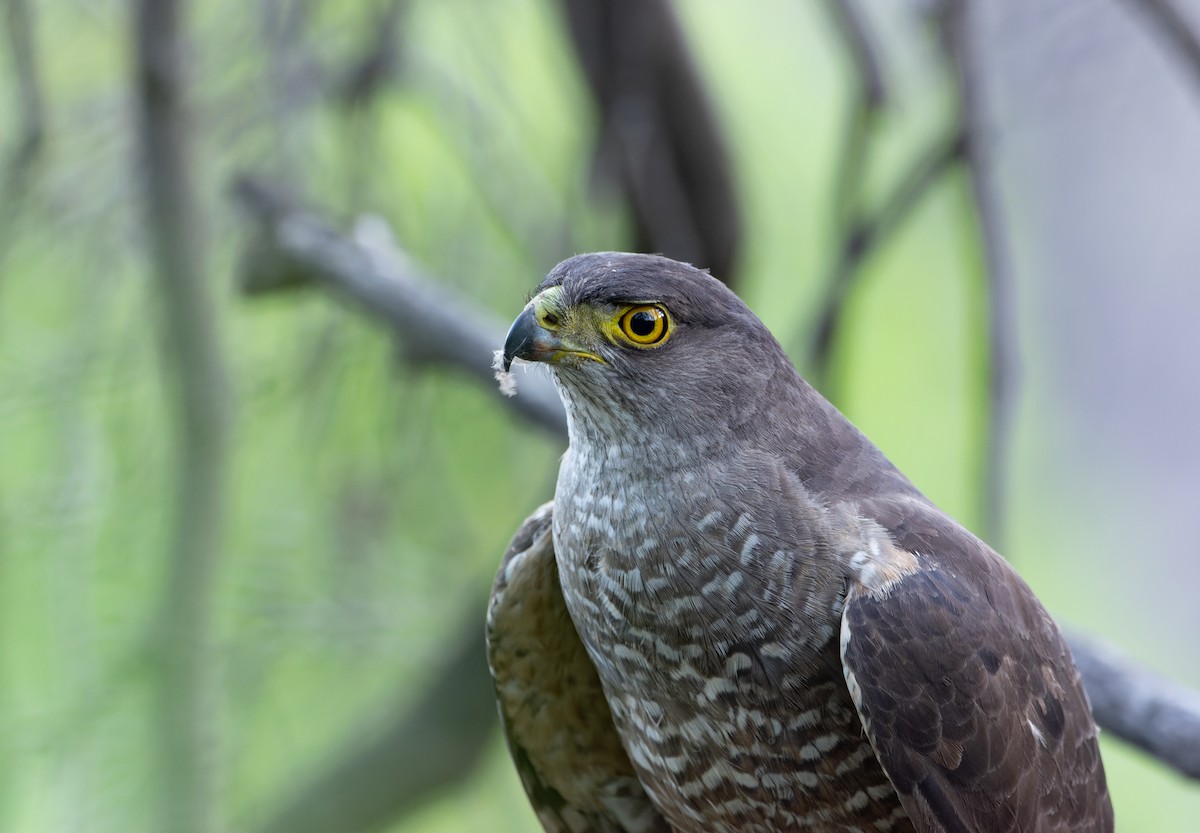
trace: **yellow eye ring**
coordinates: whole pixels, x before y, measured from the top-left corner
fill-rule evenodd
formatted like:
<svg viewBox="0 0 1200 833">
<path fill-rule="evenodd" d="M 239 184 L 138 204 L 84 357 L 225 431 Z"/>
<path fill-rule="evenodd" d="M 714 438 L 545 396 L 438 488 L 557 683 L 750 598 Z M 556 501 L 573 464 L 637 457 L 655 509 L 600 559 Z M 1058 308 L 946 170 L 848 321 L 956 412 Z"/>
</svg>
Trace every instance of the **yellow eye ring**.
<svg viewBox="0 0 1200 833">
<path fill-rule="evenodd" d="M 639 347 L 649 347 L 657 345 L 664 341 L 668 334 L 668 316 L 662 306 L 647 304 L 632 306 L 621 315 L 618 324 L 622 336 L 632 344 Z"/>
</svg>

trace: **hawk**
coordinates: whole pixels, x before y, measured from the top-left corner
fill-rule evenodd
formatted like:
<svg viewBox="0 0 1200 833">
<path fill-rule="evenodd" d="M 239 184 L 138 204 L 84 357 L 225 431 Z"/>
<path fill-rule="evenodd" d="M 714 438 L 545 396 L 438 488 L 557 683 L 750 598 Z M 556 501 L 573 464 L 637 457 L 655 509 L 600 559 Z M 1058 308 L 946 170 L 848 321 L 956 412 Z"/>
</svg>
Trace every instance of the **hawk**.
<svg viewBox="0 0 1200 833">
<path fill-rule="evenodd" d="M 547 364 L 566 408 L 570 443 L 560 468 L 553 504 L 542 506 L 519 529 L 502 562 L 488 609 L 488 653 L 503 725 L 514 761 L 543 828 L 550 833 L 729 833 L 883 831 L 933 833 L 1112 831 L 1113 816 L 1090 707 L 1063 636 L 1030 589 L 998 554 L 935 506 L 855 427 L 801 378 L 765 326 L 731 291 L 704 271 L 658 256 L 604 253 L 571 257 L 550 272 L 512 326 L 502 352 L 505 372 L 514 359 Z"/>
</svg>

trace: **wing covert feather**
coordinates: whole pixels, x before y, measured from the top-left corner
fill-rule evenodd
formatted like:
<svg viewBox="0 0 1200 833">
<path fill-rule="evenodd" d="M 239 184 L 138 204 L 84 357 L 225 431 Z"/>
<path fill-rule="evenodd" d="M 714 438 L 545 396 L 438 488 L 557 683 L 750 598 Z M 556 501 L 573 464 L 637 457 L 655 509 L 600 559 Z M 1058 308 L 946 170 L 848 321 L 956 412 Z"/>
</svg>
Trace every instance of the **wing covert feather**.
<svg viewBox="0 0 1200 833">
<path fill-rule="evenodd" d="M 851 586 L 842 617 L 842 660 L 847 683 L 873 747 L 919 831 L 926 833 L 1047 833 L 1113 830 L 1113 818 L 1090 707 L 1060 631 L 1024 581 L 990 548 L 935 509 L 906 500 L 863 507 L 893 534 L 898 545 L 918 555 L 922 567 L 881 592 Z"/>
</svg>

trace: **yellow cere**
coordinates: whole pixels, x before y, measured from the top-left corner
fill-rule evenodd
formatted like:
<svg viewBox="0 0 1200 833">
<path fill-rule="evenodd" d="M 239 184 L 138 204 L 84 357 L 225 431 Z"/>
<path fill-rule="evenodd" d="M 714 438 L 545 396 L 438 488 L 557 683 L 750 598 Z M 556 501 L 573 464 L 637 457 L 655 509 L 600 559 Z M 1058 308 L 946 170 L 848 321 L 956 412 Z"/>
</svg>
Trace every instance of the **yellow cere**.
<svg viewBox="0 0 1200 833">
<path fill-rule="evenodd" d="M 651 348 L 661 346 L 671 335 L 672 323 L 668 310 L 662 305 L 651 301 L 615 306 L 605 304 L 570 306 L 564 302 L 562 286 L 555 286 L 545 290 L 532 300 L 537 322 L 543 328 L 553 332 L 570 346 L 563 352 L 576 354 L 603 362 L 600 356 L 584 348 L 598 333 L 604 335 L 609 342 L 626 347 Z"/>
<path fill-rule="evenodd" d="M 555 286 L 545 290 L 532 300 L 537 323 L 545 329 L 554 330 L 562 325 L 566 310 L 561 298 L 563 291 L 561 286 Z"/>
</svg>

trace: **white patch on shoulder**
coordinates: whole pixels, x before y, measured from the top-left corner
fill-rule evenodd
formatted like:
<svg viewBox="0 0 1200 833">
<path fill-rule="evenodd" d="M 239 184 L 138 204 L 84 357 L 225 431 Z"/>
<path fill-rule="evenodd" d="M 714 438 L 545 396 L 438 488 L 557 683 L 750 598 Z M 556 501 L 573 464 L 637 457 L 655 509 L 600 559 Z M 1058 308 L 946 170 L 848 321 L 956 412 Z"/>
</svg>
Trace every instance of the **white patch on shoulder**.
<svg viewBox="0 0 1200 833">
<path fill-rule="evenodd" d="M 872 536 L 865 549 L 858 550 L 850 556 L 848 565 L 855 579 L 861 587 L 874 597 L 886 597 L 893 587 L 904 577 L 917 571 L 920 566 L 916 555 L 897 546 L 888 539 L 881 536 Z"/>
</svg>

